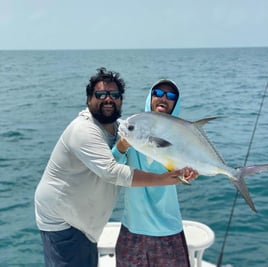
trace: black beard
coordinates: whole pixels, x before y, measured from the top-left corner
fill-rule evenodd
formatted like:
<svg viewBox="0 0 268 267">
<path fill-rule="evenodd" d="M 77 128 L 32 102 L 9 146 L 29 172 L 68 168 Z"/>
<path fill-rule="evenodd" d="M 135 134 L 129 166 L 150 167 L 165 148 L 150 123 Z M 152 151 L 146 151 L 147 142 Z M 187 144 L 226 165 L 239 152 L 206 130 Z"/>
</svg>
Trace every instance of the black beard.
<svg viewBox="0 0 268 267">
<path fill-rule="evenodd" d="M 117 111 L 115 111 L 111 116 L 107 117 L 102 114 L 103 113 L 97 112 L 91 112 L 93 117 L 100 123 L 103 124 L 107 124 L 114 123 L 117 119 L 121 117 L 121 112 Z"/>
<path fill-rule="evenodd" d="M 121 111 L 118 111 L 115 107 L 115 109 L 114 113 L 110 116 L 108 117 L 104 115 L 103 114 L 101 110 L 102 109 L 102 105 L 101 104 L 99 111 L 95 112 L 95 111 L 90 110 L 92 115 L 99 123 L 103 124 L 107 124 L 114 123 L 117 119 L 121 117 Z"/>
</svg>

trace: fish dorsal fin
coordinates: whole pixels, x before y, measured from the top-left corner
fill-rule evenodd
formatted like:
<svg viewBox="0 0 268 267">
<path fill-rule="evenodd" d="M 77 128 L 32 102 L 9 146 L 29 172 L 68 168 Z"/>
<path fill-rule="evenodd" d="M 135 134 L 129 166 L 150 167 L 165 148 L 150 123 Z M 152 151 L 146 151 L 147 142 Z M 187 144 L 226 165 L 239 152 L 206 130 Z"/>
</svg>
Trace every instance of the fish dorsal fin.
<svg viewBox="0 0 268 267">
<path fill-rule="evenodd" d="M 170 142 L 164 139 L 152 136 L 149 136 L 149 142 L 151 143 L 155 143 L 157 147 L 167 147 L 173 145 Z"/>
<path fill-rule="evenodd" d="M 224 118 L 222 117 L 209 117 L 211 118 L 207 118 L 201 119 L 197 121 L 193 122 L 195 124 L 202 127 L 204 125 L 208 122 L 212 120 L 214 120 L 220 118 Z"/>
<path fill-rule="evenodd" d="M 202 127 L 204 125 L 208 122 L 212 120 L 214 120 L 220 118 L 225 118 L 222 116 L 218 117 L 213 117 L 201 119 L 197 121 L 193 122 L 193 124 L 197 127 L 199 131 L 206 140 L 210 145 L 218 159 L 224 164 L 225 164 L 225 162 L 221 155 L 219 153 L 214 146 L 214 145 L 208 138 L 206 134 L 206 133 Z"/>
</svg>

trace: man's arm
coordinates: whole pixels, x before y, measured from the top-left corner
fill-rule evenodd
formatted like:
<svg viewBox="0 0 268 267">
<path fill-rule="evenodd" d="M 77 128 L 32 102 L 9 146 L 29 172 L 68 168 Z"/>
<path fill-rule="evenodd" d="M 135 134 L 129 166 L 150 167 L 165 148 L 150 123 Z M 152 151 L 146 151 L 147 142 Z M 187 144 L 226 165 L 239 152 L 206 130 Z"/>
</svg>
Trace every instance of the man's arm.
<svg viewBox="0 0 268 267">
<path fill-rule="evenodd" d="M 186 167 L 185 168 L 178 170 L 177 170 L 170 172 L 166 172 L 162 174 L 158 174 L 150 173 L 135 169 L 133 177 L 131 186 L 135 187 L 140 186 L 155 186 L 179 184 L 181 181 L 177 178 L 180 176 L 184 177 L 188 182 L 190 180 L 198 177 L 198 172 L 190 168 Z"/>
</svg>

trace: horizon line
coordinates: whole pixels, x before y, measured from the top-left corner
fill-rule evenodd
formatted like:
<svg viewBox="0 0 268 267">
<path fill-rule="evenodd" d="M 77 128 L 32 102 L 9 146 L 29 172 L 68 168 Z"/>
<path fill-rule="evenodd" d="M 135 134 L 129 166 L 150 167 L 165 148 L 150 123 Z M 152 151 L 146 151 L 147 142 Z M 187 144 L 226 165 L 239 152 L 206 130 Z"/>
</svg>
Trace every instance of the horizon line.
<svg viewBox="0 0 268 267">
<path fill-rule="evenodd" d="M 94 51 L 99 50 L 99 51 L 106 50 L 173 50 L 180 49 L 184 50 L 189 49 L 226 49 L 241 48 L 268 48 L 268 46 L 218 46 L 214 47 L 170 47 L 162 48 L 158 47 L 152 48 L 10 48 L 0 48 L 0 51 L 74 51 L 83 50 L 87 51 L 92 50 Z"/>
</svg>

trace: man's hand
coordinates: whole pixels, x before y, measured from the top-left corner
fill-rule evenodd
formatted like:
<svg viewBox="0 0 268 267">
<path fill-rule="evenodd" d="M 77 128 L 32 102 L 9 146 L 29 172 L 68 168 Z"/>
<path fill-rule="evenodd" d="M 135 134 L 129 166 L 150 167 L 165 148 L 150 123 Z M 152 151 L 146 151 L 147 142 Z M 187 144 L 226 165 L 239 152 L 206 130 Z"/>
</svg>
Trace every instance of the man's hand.
<svg viewBox="0 0 268 267">
<path fill-rule="evenodd" d="M 116 145 L 117 148 L 122 154 L 126 152 L 126 151 L 131 145 L 123 138 L 121 136 Z"/>
<path fill-rule="evenodd" d="M 198 173 L 197 171 L 192 169 L 193 168 L 185 167 L 184 168 L 179 170 L 179 174 L 180 173 L 177 178 L 183 183 L 186 184 L 191 184 L 188 182 L 192 179 L 193 179 L 197 178 L 199 174 Z"/>
</svg>

